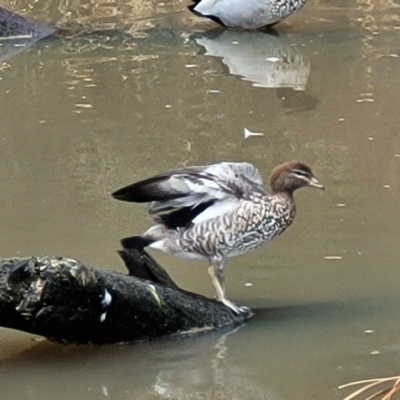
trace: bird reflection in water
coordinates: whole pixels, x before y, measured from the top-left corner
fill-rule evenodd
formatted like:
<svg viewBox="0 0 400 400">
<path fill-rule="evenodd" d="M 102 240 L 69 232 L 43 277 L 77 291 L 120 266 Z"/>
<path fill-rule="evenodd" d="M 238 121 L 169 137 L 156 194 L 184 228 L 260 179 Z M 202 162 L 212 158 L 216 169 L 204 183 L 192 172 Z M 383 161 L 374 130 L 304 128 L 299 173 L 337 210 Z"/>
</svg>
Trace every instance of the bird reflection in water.
<svg viewBox="0 0 400 400">
<path fill-rule="evenodd" d="M 241 76 L 243 80 L 251 82 L 253 87 L 272 88 L 283 88 L 287 87 L 297 90 L 306 90 L 311 69 L 309 60 L 303 55 L 298 47 L 288 39 L 287 35 L 272 35 L 261 32 L 231 31 L 198 33 L 192 37 L 196 43 L 205 49 L 205 55 L 219 57 L 228 68 L 230 74 Z"/>
<path fill-rule="evenodd" d="M 241 328 L 239 327 L 234 330 L 220 336 L 213 347 L 213 353 L 209 365 L 201 362 L 198 357 L 189 358 L 193 363 L 187 366 L 187 359 L 179 364 L 179 368 L 160 371 L 152 388 L 150 393 L 152 398 L 180 400 L 230 400 L 241 399 L 264 400 L 279 400 L 281 397 L 274 393 L 272 389 L 265 388 L 258 385 L 257 381 L 253 380 L 239 364 L 235 363 L 228 357 L 229 347 L 227 339 Z"/>
</svg>

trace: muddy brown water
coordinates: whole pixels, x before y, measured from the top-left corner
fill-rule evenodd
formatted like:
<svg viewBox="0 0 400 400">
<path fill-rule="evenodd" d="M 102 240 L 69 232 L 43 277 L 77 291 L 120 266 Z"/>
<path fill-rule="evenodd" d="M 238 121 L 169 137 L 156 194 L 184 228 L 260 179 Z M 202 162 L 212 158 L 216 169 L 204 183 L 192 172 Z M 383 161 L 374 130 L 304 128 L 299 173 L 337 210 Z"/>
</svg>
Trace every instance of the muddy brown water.
<svg viewBox="0 0 400 400">
<path fill-rule="evenodd" d="M 266 179 L 273 165 L 294 158 L 308 162 L 327 189 L 324 193 L 305 188 L 297 193 L 298 213 L 294 225 L 278 240 L 246 256 L 231 260 L 227 267 L 228 297 L 255 309 L 257 315 L 237 332 L 222 332 L 181 340 L 163 340 L 130 346 L 80 347 L 33 341 L 32 336 L 0 328 L 0 399 L 179 399 L 289 399 L 340 399 L 346 392 L 337 392 L 337 386 L 351 380 L 398 374 L 399 364 L 400 157 L 399 112 L 400 90 L 400 14 L 397 1 L 309 1 L 304 10 L 276 28 L 281 36 L 223 31 L 209 33 L 215 26 L 188 15 L 181 2 L 59 2 L 46 0 L 28 4 L 23 1 L 13 2 L 13 9 L 41 22 L 90 22 L 99 28 L 135 27 L 130 30 L 134 37 L 89 37 L 65 41 L 43 41 L 5 61 L 0 68 L 1 129 L 0 192 L 1 256 L 52 254 L 70 256 L 94 266 L 124 271 L 116 252 L 119 238 L 143 231 L 151 222 L 140 206 L 115 202 L 109 195 L 113 190 L 146 176 L 178 165 L 209 163 L 222 160 L 246 160 L 258 165 Z M 182 287 L 208 295 L 214 294 L 204 265 L 155 254 Z M 266 135 L 244 140 L 243 127 Z"/>
</svg>

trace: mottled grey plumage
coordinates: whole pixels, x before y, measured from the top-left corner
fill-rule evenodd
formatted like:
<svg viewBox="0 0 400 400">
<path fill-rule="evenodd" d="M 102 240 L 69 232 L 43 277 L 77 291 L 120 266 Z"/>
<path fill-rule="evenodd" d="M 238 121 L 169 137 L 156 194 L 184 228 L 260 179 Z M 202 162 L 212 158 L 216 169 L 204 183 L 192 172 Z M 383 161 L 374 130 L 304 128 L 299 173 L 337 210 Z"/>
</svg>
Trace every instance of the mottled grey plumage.
<svg viewBox="0 0 400 400">
<path fill-rule="evenodd" d="M 293 197 L 293 191 L 303 186 L 323 187 L 313 176 L 309 167 L 296 161 L 279 165 L 273 172 L 270 179 L 272 193 L 267 193 L 264 188 L 262 178 L 258 170 L 250 163 L 222 163 L 206 166 L 177 169 L 133 184 L 114 192 L 113 196 L 119 200 L 150 203 L 148 208 L 149 214 L 159 214 L 154 218 L 157 223 L 137 239 L 142 246 L 148 246 L 170 254 L 189 259 L 207 260 L 210 264 L 209 272 L 217 292 L 217 298 L 236 311 L 241 311 L 225 297 L 223 269 L 227 258 L 244 254 L 270 241 L 282 233 L 292 222 L 295 216 L 296 209 Z"/>
<path fill-rule="evenodd" d="M 188 7 L 191 12 L 198 16 L 211 19 L 224 26 L 231 27 L 237 27 L 245 29 L 257 29 L 266 26 L 271 26 L 281 21 L 302 8 L 305 4 L 307 0 L 194 0 L 194 3 Z"/>
</svg>

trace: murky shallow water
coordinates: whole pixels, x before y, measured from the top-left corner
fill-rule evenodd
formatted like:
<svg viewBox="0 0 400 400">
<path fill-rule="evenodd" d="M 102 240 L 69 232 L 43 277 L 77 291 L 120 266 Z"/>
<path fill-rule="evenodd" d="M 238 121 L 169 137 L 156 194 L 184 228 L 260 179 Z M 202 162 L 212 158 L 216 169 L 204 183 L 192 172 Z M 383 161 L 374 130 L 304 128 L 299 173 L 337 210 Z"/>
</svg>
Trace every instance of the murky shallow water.
<svg viewBox="0 0 400 400">
<path fill-rule="evenodd" d="M 71 256 L 94 266 L 124 271 L 116 253 L 119 238 L 144 230 L 150 222 L 140 206 L 114 202 L 108 194 L 122 185 L 176 165 L 208 163 L 223 160 L 247 160 L 256 164 L 267 177 L 273 165 L 294 157 L 310 163 L 319 179 L 326 185 L 325 194 L 306 189 L 297 193 L 298 215 L 293 226 L 280 239 L 247 256 L 229 261 L 227 271 L 229 297 L 256 309 L 256 317 L 235 333 L 220 332 L 202 337 L 120 347 L 68 347 L 45 342 L 33 342 L 30 335 L 0 329 L 0 382 L 4 399 L 53 399 L 56 395 L 72 399 L 269 399 L 340 399 L 336 386 L 349 381 L 398 373 L 399 337 L 398 240 L 400 211 L 399 54 L 398 35 L 400 16 L 396 1 L 323 1 L 311 0 L 303 11 L 278 27 L 280 36 L 222 31 L 189 36 L 195 29 L 208 32 L 213 26 L 188 16 L 181 3 L 144 2 L 139 9 L 133 2 L 93 3 L 78 1 L 57 8 L 58 1 L 36 2 L 28 17 L 44 22 L 77 20 L 103 29 L 135 22 L 134 40 L 123 35 L 59 41 L 44 41 L 5 61 L 0 70 L 1 135 L 0 194 L 1 256 L 52 254 Z M 208 295 L 214 295 L 204 266 L 155 254 L 181 286 Z M 243 128 L 266 133 L 262 138 L 243 139 Z M 13 9 L 21 10 L 26 4 L 20 0 Z M 325 256 L 338 256 L 339 260 L 326 260 Z"/>
</svg>

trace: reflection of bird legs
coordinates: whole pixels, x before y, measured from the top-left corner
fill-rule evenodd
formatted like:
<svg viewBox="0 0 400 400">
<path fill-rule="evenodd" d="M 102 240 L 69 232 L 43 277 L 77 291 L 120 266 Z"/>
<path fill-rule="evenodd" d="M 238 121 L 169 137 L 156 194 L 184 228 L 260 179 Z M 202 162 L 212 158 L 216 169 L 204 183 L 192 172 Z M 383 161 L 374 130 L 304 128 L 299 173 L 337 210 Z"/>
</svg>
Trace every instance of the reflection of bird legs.
<svg viewBox="0 0 400 400">
<path fill-rule="evenodd" d="M 216 298 L 220 301 L 225 305 L 233 310 L 237 314 L 248 311 L 248 307 L 240 307 L 236 305 L 225 297 L 225 287 L 224 266 L 224 262 L 219 263 L 214 263 L 208 267 L 208 271 L 211 278 L 212 283 L 215 288 L 216 292 Z"/>
<path fill-rule="evenodd" d="M 242 328 L 242 326 L 240 325 L 238 326 L 232 330 L 220 336 L 214 346 L 214 348 L 218 350 L 215 356 L 215 359 L 217 359 L 221 360 L 225 358 L 225 354 L 228 349 L 228 348 L 225 344 L 226 341 L 229 336 L 235 334 L 238 330 Z"/>
<path fill-rule="evenodd" d="M 215 355 L 211 361 L 211 367 L 213 371 L 214 378 L 213 379 L 215 384 L 218 384 L 219 386 L 223 386 L 227 384 L 225 381 L 225 369 L 223 368 L 224 364 L 225 357 L 229 348 L 225 343 L 228 337 L 233 334 L 237 332 L 243 326 L 238 326 L 233 330 L 224 334 L 220 337 L 218 339 L 214 347 L 217 351 Z"/>
</svg>

